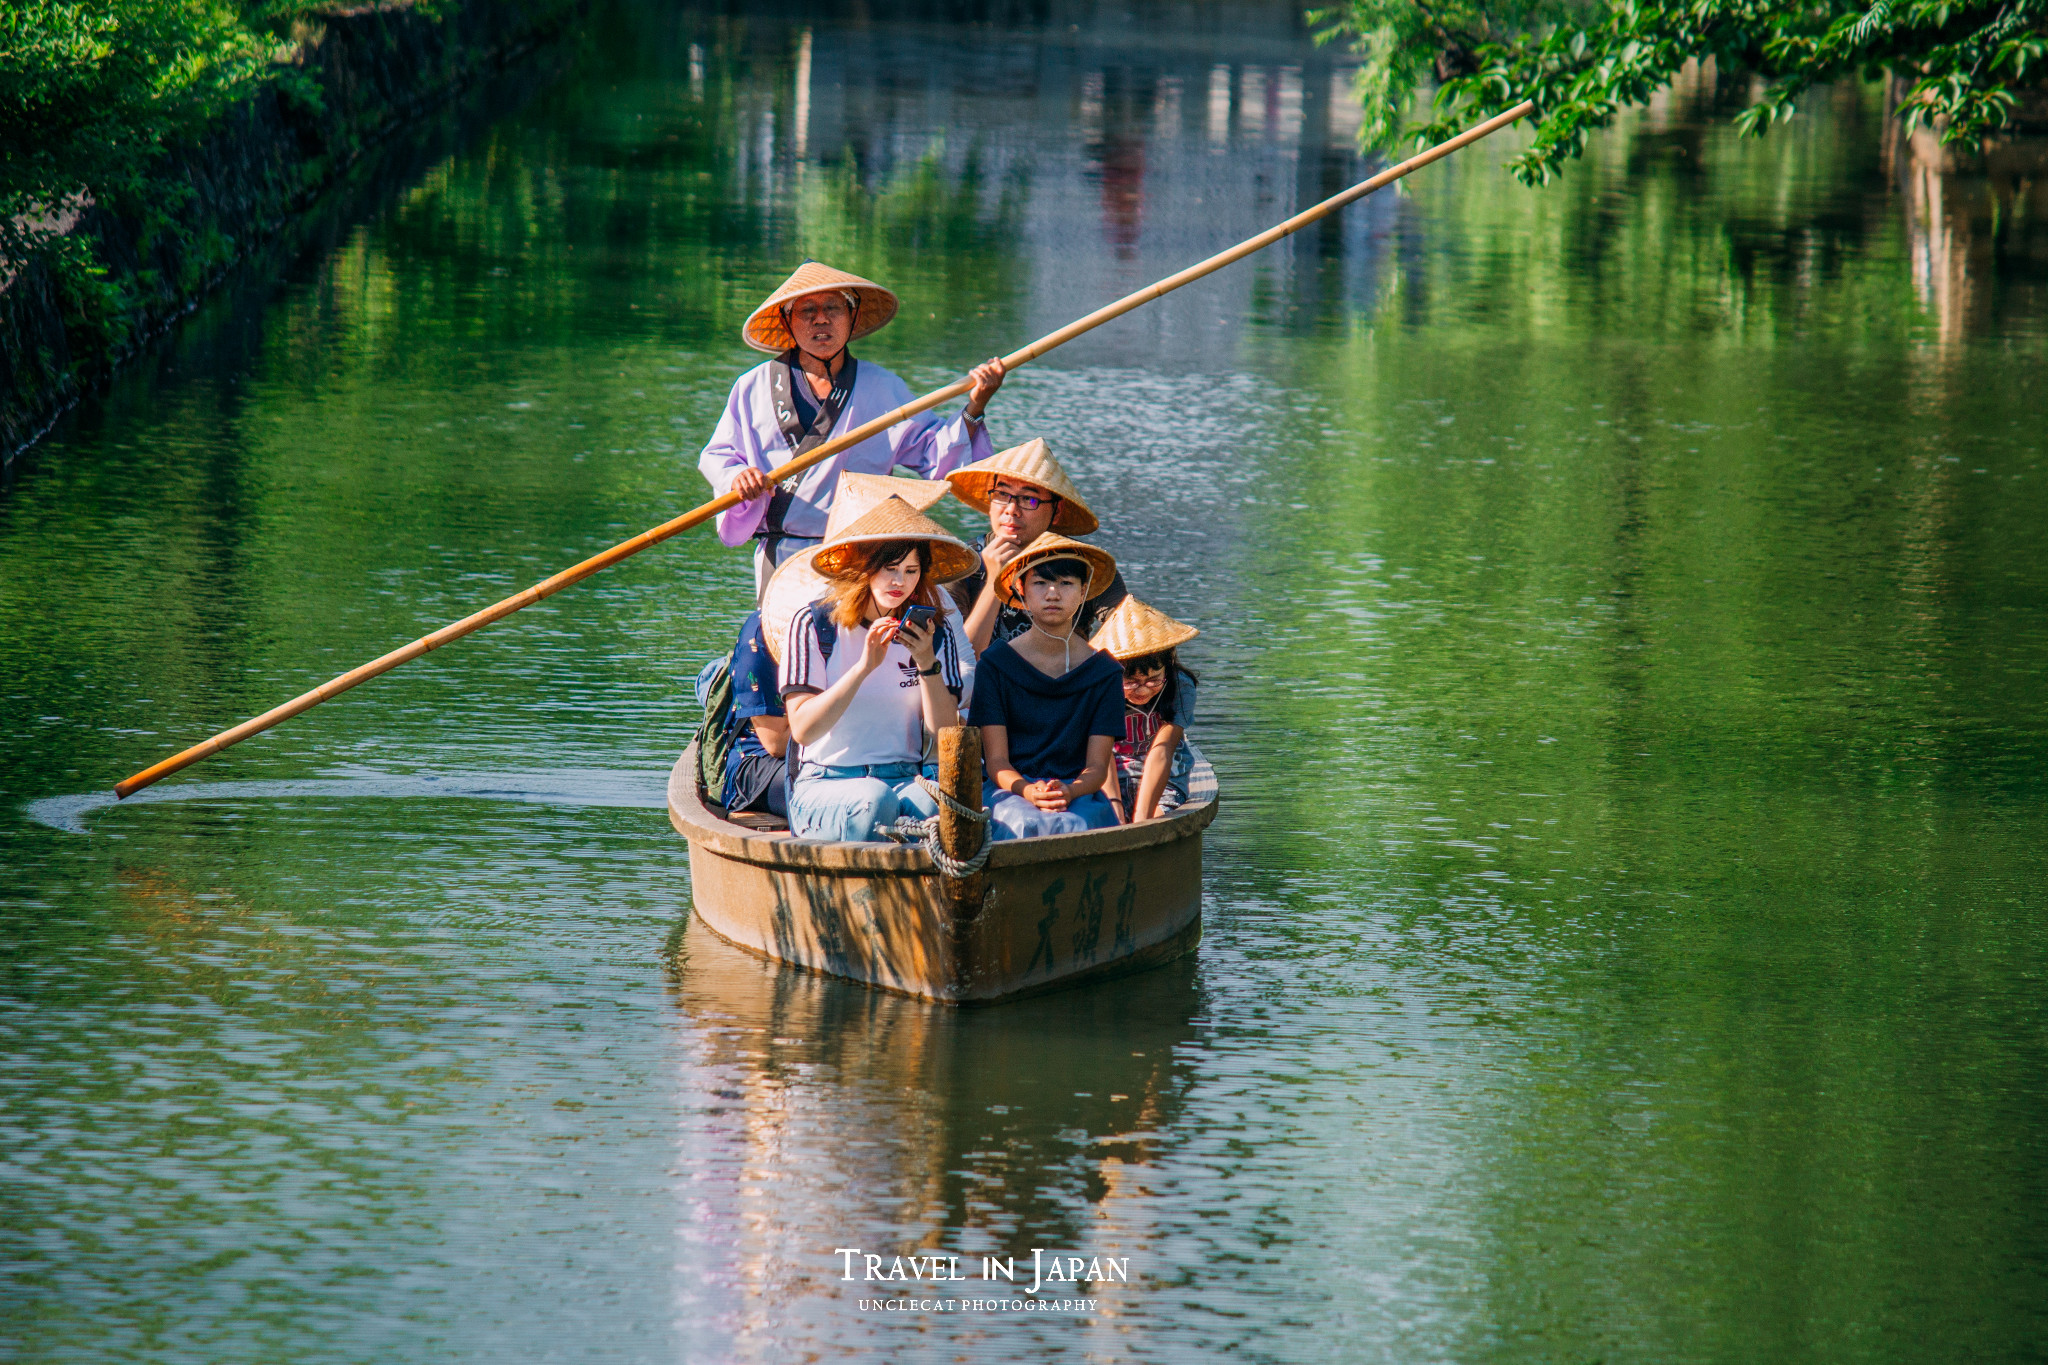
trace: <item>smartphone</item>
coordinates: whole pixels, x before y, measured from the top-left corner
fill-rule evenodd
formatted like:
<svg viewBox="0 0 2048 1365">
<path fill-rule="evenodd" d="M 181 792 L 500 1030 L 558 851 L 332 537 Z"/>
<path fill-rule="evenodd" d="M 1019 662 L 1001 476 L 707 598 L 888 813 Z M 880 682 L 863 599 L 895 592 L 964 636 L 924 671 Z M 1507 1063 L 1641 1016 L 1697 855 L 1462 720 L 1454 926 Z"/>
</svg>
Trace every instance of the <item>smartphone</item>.
<svg viewBox="0 0 2048 1365">
<path fill-rule="evenodd" d="M 913 604 L 906 608 L 900 616 L 905 625 L 922 627 L 930 623 L 937 614 L 937 608 L 920 604 Z"/>
</svg>

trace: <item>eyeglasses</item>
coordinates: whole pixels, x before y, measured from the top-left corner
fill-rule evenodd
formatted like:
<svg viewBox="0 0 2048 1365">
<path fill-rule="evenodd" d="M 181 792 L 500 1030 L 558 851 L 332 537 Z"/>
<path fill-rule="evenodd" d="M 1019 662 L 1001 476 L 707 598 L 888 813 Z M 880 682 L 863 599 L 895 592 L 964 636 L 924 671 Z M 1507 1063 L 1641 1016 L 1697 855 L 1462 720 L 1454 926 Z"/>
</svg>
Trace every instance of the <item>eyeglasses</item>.
<svg viewBox="0 0 2048 1365">
<path fill-rule="evenodd" d="M 1156 664 L 1142 667 L 1127 664 L 1124 669 L 1124 674 L 1127 681 L 1144 683 L 1165 680 L 1165 666 Z"/>
<path fill-rule="evenodd" d="M 1027 494 L 1013 494 L 996 488 L 988 494 L 991 505 L 1009 504 L 1025 512 L 1032 512 L 1049 503 L 1059 501 L 1056 497 Z"/>
</svg>

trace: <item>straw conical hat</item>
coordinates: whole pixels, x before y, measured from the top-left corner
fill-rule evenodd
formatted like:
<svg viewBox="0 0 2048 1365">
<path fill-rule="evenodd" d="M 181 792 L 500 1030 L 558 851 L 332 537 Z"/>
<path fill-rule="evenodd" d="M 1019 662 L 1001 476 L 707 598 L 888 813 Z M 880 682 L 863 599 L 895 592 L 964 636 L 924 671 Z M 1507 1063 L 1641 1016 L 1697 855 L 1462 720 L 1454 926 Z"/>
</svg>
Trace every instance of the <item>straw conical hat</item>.
<svg viewBox="0 0 2048 1365">
<path fill-rule="evenodd" d="M 763 636 L 771 656 L 779 665 L 783 657 L 790 622 L 798 612 L 824 597 L 833 587 L 833 583 L 811 568 L 808 555 L 797 554 L 786 560 L 775 570 L 762 597 L 760 606 Z"/>
<path fill-rule="evenodd" d="M 780 565 L 772 576 L 761 602 L 762 628 L 766 645 L 772 658 L 779 665 L 783 657 L 790 620 L 800 611 L 823 598 L 836 585 L 812 569 L 805 555 L 795 555 Z M 939 600 L 945 615 L 958 619 L 960 614 L 950 594 L 940 593 Z"/>
<path fill-rule="evenodd" d="M 1200 633 L 1197 629 L 1174 619 L 1128 594 L 1105 618 L 1090 641 L 1091 646 L 1123 662 L 1164 652 L 1192 640 Z"/>
<path fill-rule="evenodd" d="M 985 513 L 989 510 L 989 494 L 1000 475 L 1041 487 L 1058 497 L 1061 502 L 1049 529 L 1067 535 L 1088 535 L 1098 529 L 1099 522 L 1043 439 L 1034 438 L 988 459 L 950 473 L 947 478 L 959 500 Z"/>
<path fill-rule="evenodd" d="M 850 523 L 842 532 L 808 555 L 811 567 L 827 579 L 857 573 L 870 546 L 893 541 L 921 540 L 929 543 L 932 557 L 931 582 L 944 583 L 966 576 L 981 562 L 978 555 L 944 528 L 910 506 L 904 499 L 892 495 Z"/>
<path fill-rule="evenodd" d="M 847 526 L 891 496 L 900 498 L 917 511 L 923 512 L 945 498 L 951 490 L 946 481 L 903 478 L 886 475 L 872 475 L 848 471 L 839 474 L 824 537 L 827 541 L 836 538 Z"/>
<path fill-rule="evenodd" d="M 797 345 L 780 312 L 783 305 L 805 295 L 822 292 L 852 293 L 860 300 L 851 341 L 870 335 L 892 320 L 900 305 L 895 293 L 866 279 L 814 261 L 805 261 L 751 315 L 743 327 L 743 340 L 754 349 L 777 355 Z"/>
<path fill-rule="evenodd" d="M 1048 531 L 1036 538 L 1002 569 L 997 578 L 995 589 L 998 601 L 1013 602 L 1019 600 L 1023 572 L 1032 564 L 1050 559 L 1063 558 L 1080 559 L 1089 565 L 1091 575 L 1087 588 L 1087 597 L 1092 598 L 1107 590 L 1114 580 L 1116 572 L 1115 558 L 1106 550 Z"/>
<path fill-rule="evenodd" d="M 798 554 L 784 561 L 774 572 L 761 599 L 762 631 L 771 656 L 779 665 L 784 652 L 789 623 L 798 612 L 823 598 L 835 585 L 811 565 L 812 555 Z M 927 489 L 939 489 L 942 497 L 946 484 L 899 479 L 843 473 L 834 504 L 835 517 L 851 491 L 858 502 L 859 495 L 848 481 L 861 480 L 863 484 L 906 484 L 921 498 Z M 829 539 L 838 541 L 845 532 L 853 532 L 875 507 L 869 507 Z M 942 582 L 937 568 L 945 559 L 941 546 L 934 544 L 934 577 Z M 948 594 L 940 594 L 941 606 L 950 613 L 957 614 Z M 887 503 L 893 496 L 893 490 L 883 490 L 890 495 L 879 500 Z M 926 526 L 936 528 L 936 524 L 918 516 Z M 885 538 L 906 538 L 899 534 Z"/>
</svg>

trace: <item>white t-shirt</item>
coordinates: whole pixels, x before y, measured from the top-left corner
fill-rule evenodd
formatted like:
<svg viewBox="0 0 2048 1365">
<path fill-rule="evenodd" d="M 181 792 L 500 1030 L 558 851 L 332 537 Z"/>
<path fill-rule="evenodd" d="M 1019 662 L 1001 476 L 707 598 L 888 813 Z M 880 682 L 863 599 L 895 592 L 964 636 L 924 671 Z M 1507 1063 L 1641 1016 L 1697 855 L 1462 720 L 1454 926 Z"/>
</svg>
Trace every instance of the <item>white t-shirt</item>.
<svg viewBox="0 0 2048 1365">
<path fill-rule="evenodd" d="M 891 643 L 882 663 L 866 677 L 831 731 L 802 747 L 804 761 L 831 766 L 867 766 L 921 762 L 924 750 L 922 694 L 914 660 L 902 643 Z M 815 613 L 807 607 L 793 616 L 778 676 L 778 688 L 786 699 L 792 692 L 823 691 L 855 669 L 863 654 L 870 626 L 852 628 L 833 624 L 834 646 L 828 660 L 818 639 Z M 972 679 L 972 654 L 958 610 L 949 603 L 936 642 L 941 681 L 963 706 L 969 698 Z"/>
</svg>

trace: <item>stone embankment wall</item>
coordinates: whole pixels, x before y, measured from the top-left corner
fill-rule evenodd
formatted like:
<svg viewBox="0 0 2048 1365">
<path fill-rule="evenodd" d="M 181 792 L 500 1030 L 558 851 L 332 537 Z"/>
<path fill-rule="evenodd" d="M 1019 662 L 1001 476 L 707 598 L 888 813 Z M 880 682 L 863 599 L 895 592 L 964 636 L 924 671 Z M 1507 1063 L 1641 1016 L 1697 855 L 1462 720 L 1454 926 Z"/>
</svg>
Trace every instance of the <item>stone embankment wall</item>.
<svg viewBox="0 0 2048 1365">
<path fill-rule="evenodd" d="M 47 263 L 33 262 L 0 285 L 0 456 L 8 459 L 43 432 L 59 413 L 187 311 L 247 252 L 281 230 L 372 146 L 472 82 L 565 35 L 587 0 L 443 0 L 429 14 L 406 2 L 333 8 L 308 23 L 293 60 L 318 95 L 312 100 L 286 83 L 268 87 L 234 110 L 198 145 L 166 152 L 151 178 L 169 187 L 190 186 L 170 208 L 171 228 L 146 226 L 93 206 L 78 214 L 72 232 L 90 234 L 100 260 L 131 301 L 115 328 L 84 327 L 66 311 L 61 284 Z"/>
</svg>

